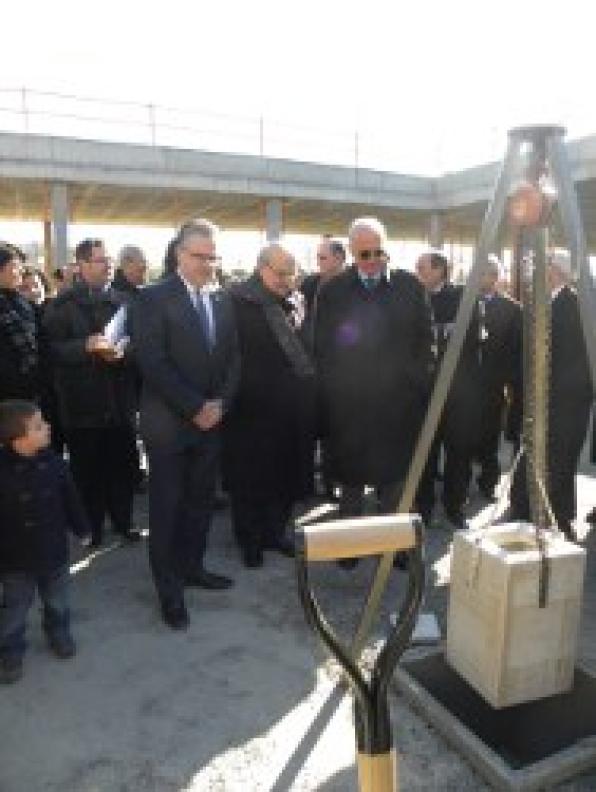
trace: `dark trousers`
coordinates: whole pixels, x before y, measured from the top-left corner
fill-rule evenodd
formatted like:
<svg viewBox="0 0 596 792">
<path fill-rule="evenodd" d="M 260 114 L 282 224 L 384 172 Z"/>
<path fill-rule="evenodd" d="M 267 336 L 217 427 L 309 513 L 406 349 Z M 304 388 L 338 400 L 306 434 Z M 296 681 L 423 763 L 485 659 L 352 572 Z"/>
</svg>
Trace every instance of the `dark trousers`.
<svg viewBox="0 0 596 792">
<path fill-rule="evenodd" d="M 202 566 L 213 509 L 213 504 L 219 457 L 219 435 L 215 432 L 205 432 L 201 438 L 200 444 L 176 452 L 153 448 L 148 448 L 149 468 L 149 558 L 154 581 L 161 603 L 170 606 L 178 606 L 183 600 L 184 577 Z"/>
<path fill-rule="evenodd" d="M 567 415 L 552 416 L 549 431 L 547 458 L 548 477 L 547 490 L 552 509 L 558 525 L 564 531 L 568 531 L 571 521 L 576 517 L 576 503 L 575 474 L 581 451 L 586 435 L 589 417 L 590 404 L 579 402 L 575 403 L 571 401 L 566 407 Z M 512 518 L 522 520 L 530 520 L 530 512 L 527 479 L 526 461 L 525 456 L 520 461 L 514 476 L 511 494 L 511 508 Z"/>
<path fill-rule="evenodd" d="M 498 455 L 502 426 L 504 403 L 504 398 L 502 393 L 487 395 L 484 400 L 479 438 L 474 457 L 481 469 L 478 478 L 478 486 L 486 493 L 492 493 L 500 478 L 500 468 Z"/>
<path fill-rule="evenodd" d="M 341 485 L 341 491 L 339 503 L 339 515 L 341 518 L 362 516 L 364 512 L 364 486 L 345 485 Z M 388 514 L 395 513 L 397 509 L 403 486 L 403 481 L 375 485 L 375 489 L 377 500 L 377 514 Z"/>
<path fill-rule="evenodd" d="M 133 458 L 131 454 L 131 437 L 134 443 L 134 430 L 130 427 L 111 427 L 100 429 L 96 428 L 70 429 L 67 438 L 72 473 L 86 510 L 91 526 L 92 536 L 96 541 L 102 538 L 104 519 L 109 514 L 115 532 L 123 533 L 131 529 L 134 488 L 134 475 Z"/>
<path fill-rule="evenodd" d="M 230 496 L 234 534 L 241 550 L 248 554 L 252 552 L 274 547 L 277 541 L 285 535 L 286 526 L 291 515 L 293 502 L 289 497 L 273 493 L 268 494 L 239 492 L 231 491 Z"/>
<path fill-rule="evenodd" d="M 439 450 L 443 447 L 443 492 L 442 499 L 445 511 L 448 517 L 455 519 L 460 517 L 467 498 L 469 481 L 471 476 L 473 448 L 455 432 L 447 431 L 438 435 L 433 442 L 425 468 L 418 487 L 416 499 L 417 507 L 425 521 L 429 520 L 435 504 L 435 480 L 437 475 Z"/>
<path fill-rule="evenodd" d="M 22 573 L 7 573 L 0 577 L 3 591 L 0 613 L 0 658 L 17 659 L 22 657 L 26 649 L 26 619 L 37 589 L 43 605 L 43 628 L 48 638 L 70 636 L 70 621 L 69 600 L 70 576 L 68 567 L 64 567 L 42 575 Z"/>
</svg>

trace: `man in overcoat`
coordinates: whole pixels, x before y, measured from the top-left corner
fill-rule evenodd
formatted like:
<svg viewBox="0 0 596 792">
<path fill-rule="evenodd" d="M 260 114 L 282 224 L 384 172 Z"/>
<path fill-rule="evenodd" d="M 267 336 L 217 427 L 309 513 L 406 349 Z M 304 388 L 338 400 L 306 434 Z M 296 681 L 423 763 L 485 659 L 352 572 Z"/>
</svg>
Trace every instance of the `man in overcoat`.
<svg viewBox="0 0 596 792">
<path fill-rule="evenodd" d="M 340 512 L 343 517 L 362 514 L 364 489 L 367 484 L 377 489 L 380 513 L 388 513 L 396 508 L 402 484 L 408 469 L 427 403 L 430 368 L 431 342 L 430 319 L 423 289 L 414 276 L 402 270 L 388 273 L 385 228 L 376 218 L 361 218 L 353 222 L 349 234 L 349 245 L 354 264 L 330 281 L 320 292 L 315 333 L 315 350 L 322 413 L 323 441 L 331 478 L 341 484 Z"/>
<path fill-rule="evenodd" d="M 260 567 L 263 563 L 263 551 L 271 548 L 290 556 L 294 547 L 286 532 L 294 504 L 312 492 L 314 433 L 314 368 L 298 332 L 304 315 L 301 297 L 295 290 L 296 263 L 294 257 L 281 244 L 268 244 L 259 253 L 255 272 L 248 280 L 232 289 L 242 363 L 238 393 L 227 420 L 225 436 L 224 482 L 230 494 L 234 530 L 246 567 Z"/>
</svg>

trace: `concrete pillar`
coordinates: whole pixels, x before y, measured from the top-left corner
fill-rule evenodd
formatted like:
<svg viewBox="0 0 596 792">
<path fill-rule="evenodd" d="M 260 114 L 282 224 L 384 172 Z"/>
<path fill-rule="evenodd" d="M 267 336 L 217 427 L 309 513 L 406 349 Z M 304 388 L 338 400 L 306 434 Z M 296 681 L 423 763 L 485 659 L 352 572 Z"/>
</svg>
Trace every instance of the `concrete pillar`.
<svg viewBox="0 0 596 792">
<path fill-rule="evenodd" d="M 43 233 L 44 247 L 44 271 L 46 276 L 50 277 L 53 270 L 52 249 L 52 239 L 51 222 L 45 219 Z"/>
<path fill-rule="evenodd" d="M 56 183 L 51 186 L 50 202 L 52 234 L 52 268 L 63 267 L 68 261 L 68 241 L 67 237 L 68 219 L 68 200 L 67 185 L 62 183 Z"/>
<path fill-rule="evenodd" d="M 279 241 L 283 233 L 283 202 L 279 199 L 268 199 L 265 205 L 265 222 L 266 238 L 267 242 L 275 242 Z"/>
<path fill-rule="evenodd" d="M 430 217 L 429 226 L 429 241 L 432 248 L 442 248 L 444 240 L 443 235 L 443 224 L 441 215 L 437 212 L 433 212 Z"/>
</svg>

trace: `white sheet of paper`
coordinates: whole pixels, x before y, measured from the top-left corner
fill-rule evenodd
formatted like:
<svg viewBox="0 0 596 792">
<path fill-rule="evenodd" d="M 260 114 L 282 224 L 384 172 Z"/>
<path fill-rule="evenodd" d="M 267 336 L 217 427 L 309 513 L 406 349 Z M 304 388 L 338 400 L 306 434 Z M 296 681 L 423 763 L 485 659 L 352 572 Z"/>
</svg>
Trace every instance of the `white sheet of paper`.
<svg viewBox="0 0 596 792">
<path fill-rule="evenodd" d="M 103 334 L 107 341 L 113 346 L 118 345 L 123 339 L 127 338 L 126 326 L 127 322 L 127 306 L 121 306 L 104 328 Z"/>
</svg>

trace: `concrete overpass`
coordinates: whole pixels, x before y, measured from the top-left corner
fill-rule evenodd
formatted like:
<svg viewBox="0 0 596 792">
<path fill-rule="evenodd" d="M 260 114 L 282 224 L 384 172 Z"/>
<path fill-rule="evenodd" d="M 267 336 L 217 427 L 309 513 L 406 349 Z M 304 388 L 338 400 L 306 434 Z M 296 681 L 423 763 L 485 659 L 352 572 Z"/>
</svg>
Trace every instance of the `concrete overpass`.
<svg viewBox="0 0 596 792">
<path fill-rule="evenodd" d="M 239 154 L 230 154 L 17 133 L 0 133 L 0 218 L 15 220 L 39 220 L 45 223 L 46 246 L 52 248 L 52 262 L 64 262 L 66 255 L 68 222 L 136 224 L 150 226 L 173 226 L 192 216 L 205 215 L 228 229 L 265 229 L 270 240 L 284 232 L 344 234 L 351 219 L 362 214 L 373 214 L 385 221 L 391 238 L 474 243 L 498 172 L 498 163 L 432 178 Z M 596 250 L 596 135 L 567 144 L 590 247 Z"/>
</svg>

